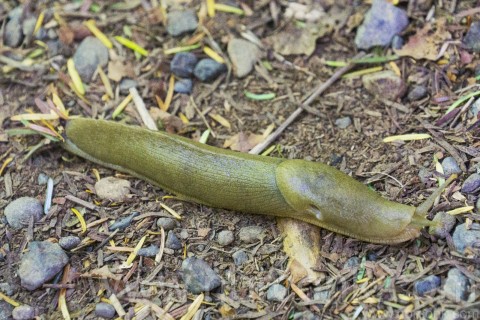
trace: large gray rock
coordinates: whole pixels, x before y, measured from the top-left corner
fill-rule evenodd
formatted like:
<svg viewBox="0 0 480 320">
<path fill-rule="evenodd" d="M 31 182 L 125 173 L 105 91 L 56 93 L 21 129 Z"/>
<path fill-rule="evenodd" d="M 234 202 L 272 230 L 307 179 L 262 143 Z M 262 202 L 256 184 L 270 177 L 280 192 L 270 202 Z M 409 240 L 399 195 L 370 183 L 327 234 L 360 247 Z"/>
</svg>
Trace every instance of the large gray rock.
<svg viewBox="0 0 480 320">
<path fill-rule="evenodd" d="M 58 244 L 45 241 L 34 241 L 29 244 L 28 248 L 28 252 L 23 255 L 21 261 L 18 273 L 21 280 L 21 285 L 28 290 L 34 290 L 42 286 L 47 281 L 53 278 L 68 262 L 68 257 Z"/>
<path fill-rule="evenodd" d="M 191 257 L 184 260 L 181 267 L 182 277 L 184 282 L 187 287 L 188 291 L 194 294 L 198 294 L 202 292 L 208 292 L 213 290 L 221 285 L 221 279 L 209 265 L 204 261 L 195 257 Z"/>
<path fill-rule="evenodd" d="M 43 207 L 40 201 L 34 198 L 28 197 L 22 197 L 10 202 L 5 209 L 5 215 L 8 223 L 12 228 L 16 229 L 20 229 L 27 226 L 33 216 L 34 222 L 39 221 L 43 216 Z"/>
<path fill-rule="evenodd" d="M 99 65 L 102 67 L 108 63 L 109 56 L 107 47 L 105 47 L 101 41 L 95 37 L 86 37 L 81 43 L 78 47 L 73 57 L 74 64 L 83 82 L 90 82 L 95 71 Z"/>
</svg>

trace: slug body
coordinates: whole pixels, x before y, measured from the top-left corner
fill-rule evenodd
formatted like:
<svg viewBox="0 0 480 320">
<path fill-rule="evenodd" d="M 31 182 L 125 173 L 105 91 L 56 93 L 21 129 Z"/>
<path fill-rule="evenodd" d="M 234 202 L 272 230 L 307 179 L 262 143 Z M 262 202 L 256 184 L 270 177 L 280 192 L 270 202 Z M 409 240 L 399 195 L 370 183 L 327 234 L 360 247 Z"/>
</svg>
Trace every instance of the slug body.
<svg viewBox="0 0 480 320">
<path fill-rule="evenodd" d="M 198 143 L 182 137 L 102 120 L 82 119 L 72 119 L 67 122 L 63 147 L 74 154 L 104 166 L 136 176 L 173 193 L 183 199 L 215 207 L 242 212 L 296 218 L 332 231 L 366 241 L 377 243 L 398 243 L 417 237 L 421 228 L 431 223 L 423 217 L 433 202 L 430 196 L 421 209 L 386 200 L 364 185 L 336 169 L 324 164 L 300 160 L 288 160 L 247 154 L 218 148 Z"/>
</svg>

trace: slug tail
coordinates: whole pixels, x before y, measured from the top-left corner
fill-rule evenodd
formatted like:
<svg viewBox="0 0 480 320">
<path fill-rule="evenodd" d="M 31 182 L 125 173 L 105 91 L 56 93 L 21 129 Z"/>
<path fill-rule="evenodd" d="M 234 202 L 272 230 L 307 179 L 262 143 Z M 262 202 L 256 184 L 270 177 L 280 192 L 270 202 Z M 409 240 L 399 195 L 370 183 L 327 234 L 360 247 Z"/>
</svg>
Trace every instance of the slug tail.
<svg viewBox="0 0 480 320">
<path fill-rule="evenodd" d="M 438 227 L 441 225 L 440 223 L 436 221 L 432 221 L 427 219 L 421 215 L 419 215 L 415 213 L 410 223 L 411 226 L 417 227 L 420 229 L 424 227 Z"/>
</svg>

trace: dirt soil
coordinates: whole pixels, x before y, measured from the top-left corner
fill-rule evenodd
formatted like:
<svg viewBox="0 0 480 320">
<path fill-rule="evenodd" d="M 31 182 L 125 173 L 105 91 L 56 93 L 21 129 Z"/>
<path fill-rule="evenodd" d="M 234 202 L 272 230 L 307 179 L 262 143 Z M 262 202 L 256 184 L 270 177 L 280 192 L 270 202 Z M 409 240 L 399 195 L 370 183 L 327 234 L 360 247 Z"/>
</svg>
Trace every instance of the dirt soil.
<svg viewBox="0 0 480 320">
<path fill-rule="evenodd" d="M 9 117 L 31 111 L 39 113 L 35 99 L 45 101 L 55 86 L 70 115 L 111 119 L 113 110 L 128 94 L 121 93 L 106 102 L 101 100 L 106 91 L 99 76 L 93 80 L 85 96 L 90 105 L 84 104 L 65 82 L 68 77 L 66 63 L 81 40 L 63 38 L 62 47 L 55 57 L 44 54 L 34 58 L 34 65 L 43 65 L 39 70 L 14 68 L 0 71 L 0 165 L 10 158 L 0 177 L 0 213 L 14 199 L 27 196 L 45 200 L 45 186 L 38 183 L 39 174 L 54 178 L 54 205 L 47 218 L 29 228 L 16 231 L 8 227 L 4 218 L 0 223 L 0 239 L 4 256 L 0 263 L 0 281 L 14 286 L 13 300 L 36 307 L 41 319 L 64 319 L 58 307 L 59 288 L 65 288 L 70 316 L 75 319 L 94 319 L 95 304 L 115 293 L 130 319 L 136 313 L 134 308 L 150 303 L 168 310 L 173 317 L 181 318 L 196 295 L 187 292 L 179 271 L 185 256 L 195 256 L 207 262 L 222 279 L 221 287 L 206 295 L 195 319 L 310 319 L 315 316 L 326 319 L 372 318 L 437 319 L 449 308 L 472 318 L 479 299 L 458 303 L 448 299 L 440 288 L 429 295 L 419 296 L 414 291 L 414 282 L 429 275 L 439 275 L 443 283 L 451 267 L 460 268 L 470 281 L 469 292 L 478 292 L 479 279 L 477 255 L 465 256 L 455 252 L 450 234 L 444 239 L 438 239 L 423 231 L 419 238 L 397 245 L 371 244 L 320 229 L 322 239 L 320 271 L 325 275 L 318 283 L 300 285 L 304 296 L 291 288 L 287 276 L 288 257 L 282 250 L 282 235 L 276 226 L 275 218 L 227 211 L 172 199 L 161 199 L 167 193 L 148 183 L 73 156 L 55 143 L 45 143 L 39 135 L 7 136 L 6 130 L 23 126 Z M 479 86 L 474 81 L 479 55 L 457 48 L 442 62 L 400 57 L 393 62 L 411 90 L 414 82 L 427 88 L 428 96 L 416 101 L 408 101 L 406 94 L 389 105 L 365 89 L 361 76 L 343 78 L 333 84 L 310 105 L 317 113 L 304 111 L 276 140 L 269 156 L 311 160 L 329 164 L 363 182 L 390 200 L 417 206 L 436 188 L 436 161 L 452 155 L 462 162 L 463 173 L 429 214 L 430 219 L 438 212 L 475 204 L 478 194 L 463 194 L 459 192 L 464 180 L 478 168 L 480 144 L 466 109 L 445 123 L 438 123 L 450 105 Z M 218 12 L 213 19 L 205 15 L 196 33 L 173 39 L 166 31 L 159 7 L 154 8 L 149 1 L 140 1 L 128 11 L 113 10 L 109 3 L 87 1 L 94 9 L 84 6 L 68 11 L 77 2 L 59 1 L 25 1 L 35 15 L 48 8 L 54 9 L 69 28 L 94 18 L 102 32 L 110 37 L 123 34 L 125 26 L 129 26 L 136 41 L 153 53 L 146 57 L 136 57 L 132 51 L 119 45 L 113 48 L 133 66 L 140 94 L 149 109 L 159 108 L 155 96 L 165 99 L 169 87 L 171 55 L 165 55 L 162 50 L 184 45 L 202 31 L 219 45 L 224 58 L 228 41 L 249 31 L 265 42 L 260 65 L 245 78 L 237 78 L 231 69 L 212 83 L 195 82 L 192 95 L 175 94 L 168 111 L 175 123 L 184 114 L 189 121 L 172 130 L 189 138 L 198 139 L 207 128 L 204 117 L 217 137 L 209 136 L 208 144 L 223 148 L 225 141 L 240 133 L 262 134 L 272 122 L 277 128 L 318 85 L 329 79 L 339 69 L 327 65 L 324 61 L 347 61 L 359 53 L 354 44 L 355 30 L 348 20 L 317 40 L 313 54 L 287 55 L 281 60 L 267 40 L 289 22 L 282 14 L 288 1 L 229 1 L 247 11 L 247 15 Z M 56 240 L 65 235 L 78 235 L 83 241 L 81 247 L 69 252 L 69 279 L 58 277 L 50 281 L 59 286 L 41 288 L 31 292 L 21 287 L 17 271 L 23 251 L 31 240 Z M 133 248 L 148 231 L 152 232 L 144 246 L 161 243 L 156 221 L 159 215 L 169 215 L 160 205 L 162 201 L 183 217 L 175 231 L 183 245 L 183 249 L 165 253 L 158 268 L 153 258 L 137 257 L 131 270 L 118 268 L 130 253 L 108 249 L 113 246 Z M 480 18 L 479 11 L 459 17 L 458 13 L 475 8 L 476 1 L 443 1 L 434 8 L 436 17 L 449 17 L 448 29 L 454 40 L 461 40 L 472 20 Z M 99 199 L 94 193 L 95 169 L 100 177 L 117 176 L 130 180 L 132 187 L 126 200 L 118 202 Z M 104 224 L 93 226 L 83 234 L 79 224 L 66 226 L 75 216 L 70 209 L 78 205 L 66 199 L 69 194 L 100 207 L 98 211 L 86 209 L 86 224 L 108 217 Z M 425 25 L 425 17 L 431 6 L 415 6 L 413 3 L 400 2 L 399 7 L 410 10 L 410 25 L 403 34 L 407 38 Z M 112 233 L 101 227 L 133 212 L 158 214 L 134 220 L 128 228 L 115 234 L 110 243 L 97 246 Z M 267 236 L 253 244 L 242 243 L 237 236 L 241 227 L 260 225 Z M 267 301 L 266 290 L 277 279 L 289 290 L 282 302 Z M 390 143 L 382 142 L 384 137 L 407 133 L 430 133 L 431 139 Z M 0 54 L 26 56 L 41 45 L 32 41 L 17 48 L 0 47 Z M 143 125 L 131 103 L 118 119 L 122 122 Z M 361 18 L 370 5 L 340 1 L 339 5 Z M 216 235 L 223 230 L 232 230 L 236 236 L 234 242 L 226 247 L 218 246 Z M 88 272 L 107 265 L 119 280 L 88 276 Z M 232 254 L 240 249 L 250 254 L 249 262 L 241 266 L 234 265 Z M 8 0 L 0 5 L 0 21 L 5 24 L 8 12 L 19 4 Z M 458 223 L 479 221 L 476 209 L 456 216 Z M 274 99 L 259 101 L 246 97 L 245 92 L 276 94 Z M 182 1 L 181 6 L 204 11 L 205 1 Z M 392 62 L 356 66 L 353 71 L 376 67 L 392 69 Z M 375 48 L 366 52 L 379 56 L 393 55 L 391 48 Z M 353 123 L 343 130 L 335 124 L 336 119 L 349 116 Z M 220 115 L 230 123 L 231 129 L 208 117 L 209 112 Z M 68 32 L 50 16 L 51 30 L 59 34 Z M 348 269 L 344 264 L 353 257 L 359 257 L 360 265 Z M 314 301 L 314 293 L 328 291 L 324 301 Z M 470 54 L 471 61 L 465 64 L 459 55 Z M 200 47 L 192 51 L 200 57 L 206 56 Z M 200 117 L 190 100 L 205 114 Z M 334 3 L 320 1 L 327 9 Z M 115 91 L 119 82 L 111 81 Z"/>
</svg>

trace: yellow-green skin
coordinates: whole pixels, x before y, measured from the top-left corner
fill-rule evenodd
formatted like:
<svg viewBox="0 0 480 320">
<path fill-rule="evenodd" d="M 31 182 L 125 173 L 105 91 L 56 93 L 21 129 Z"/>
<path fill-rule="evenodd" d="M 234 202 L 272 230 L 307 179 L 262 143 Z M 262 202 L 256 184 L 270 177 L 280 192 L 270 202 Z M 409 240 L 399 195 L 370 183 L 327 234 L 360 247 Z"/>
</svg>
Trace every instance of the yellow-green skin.
<svg viewBox="0 0 480 320">
<path fill-rule="evenodd" d="M 107 121 L 87 119 L 71 119 L 66 124 L 64 148 L 77 155 L 107 167 L 136 176 L 175 194 L 181 198 L 210 206 L 242 212 L 296 218 L 332 231 L 366 241 L 377 243 L 398 243 L 417 237 L 422 226 L 411 224 L 417 208 L 387 200 L 349 176 L 325 164 L 300 160 L 290 160 L 246 154 L 222 149 L 194 142 L 183 137 Z"/>
</svg>

